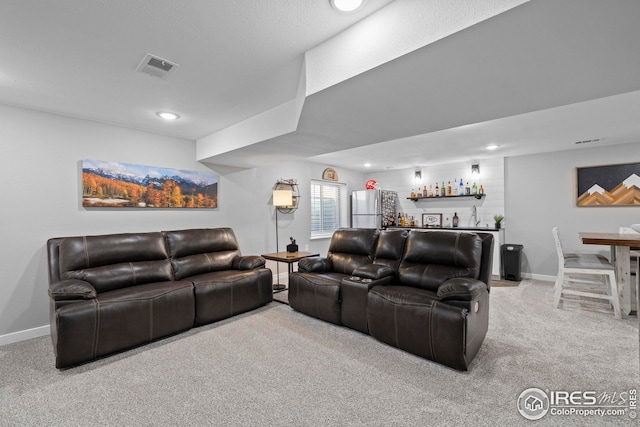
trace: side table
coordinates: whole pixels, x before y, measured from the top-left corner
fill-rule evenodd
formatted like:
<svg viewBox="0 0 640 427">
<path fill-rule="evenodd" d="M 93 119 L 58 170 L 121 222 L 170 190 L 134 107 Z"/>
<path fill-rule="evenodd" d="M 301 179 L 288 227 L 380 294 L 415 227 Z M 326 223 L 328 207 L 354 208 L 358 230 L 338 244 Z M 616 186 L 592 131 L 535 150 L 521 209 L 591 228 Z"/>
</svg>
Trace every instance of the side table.
<svg viewBox="0 0 640 427">
<path fill-rule="evenodd" d="M 261 256 L 265 259 L 278 262 L 287 263 L 288 265 L 288 274 L 293 273 L 293 264 L 304 258 L 308 257 L 319 256 L 319 253 L 306 252 L 302 251 L 296 252 L 281 252 L 262 254 Z M 280 292 L 288 289 L 288 287 L 284 285 L 279 283 L 279 271 L 278 269 L 277 283 L 273 284 L 273 288 L 274 292 Z"/>
</svg>

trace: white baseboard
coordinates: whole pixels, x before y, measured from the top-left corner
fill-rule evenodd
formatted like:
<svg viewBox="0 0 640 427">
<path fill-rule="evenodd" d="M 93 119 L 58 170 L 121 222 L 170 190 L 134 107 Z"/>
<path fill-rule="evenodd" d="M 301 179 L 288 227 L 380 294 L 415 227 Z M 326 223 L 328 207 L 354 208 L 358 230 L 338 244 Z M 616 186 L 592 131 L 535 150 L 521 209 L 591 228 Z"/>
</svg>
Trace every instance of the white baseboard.
<svg viewBox="0 0 640 427">
<path fill-rule="evenodd" d="M 543 275 L 539 274 L 526 273 L 522 273 L 522 279 L 530 279 L 535 280 L 546 281 L 555 282 L 556 278 L 556 276 Z M 501 279 L 500 275 L 492 275 L 492 279 L 495 280 L 501 280 Z"/>
<path fill-rule="evenodd" d="M 22 341 L 27 340 L 33 338 L 44 336 L 50 334 L 50 325 L 47 325 L 39 327 L 3 335 L 0 335 L 0 346 Z"/>
<path fill-rule="evenodd" d="M 524 278 L 538 280 L 555 282 L 556 278 L 556 276 L 545 275 L 528 273 L 523 273 L 522 275 Z"/>
</svg>

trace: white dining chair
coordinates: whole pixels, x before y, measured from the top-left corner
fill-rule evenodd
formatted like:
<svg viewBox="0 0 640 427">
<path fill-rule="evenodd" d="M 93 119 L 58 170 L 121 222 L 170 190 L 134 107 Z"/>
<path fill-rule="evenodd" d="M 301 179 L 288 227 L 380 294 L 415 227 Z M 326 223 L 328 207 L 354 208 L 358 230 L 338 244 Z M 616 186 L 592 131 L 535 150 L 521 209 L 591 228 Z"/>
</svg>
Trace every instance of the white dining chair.
<svg viewBox="0 0 640 427">
<path fill-rule="evenodd" d="M 613 307 L 615 318 L 621 318 L 621 312 L 614 267 L 605 256 L 597 254 L 589 254 L 563 253 L 558 227 L 554 227 L 552 231 L 554 237 L 559 266 L 555 285 L 554 306 L 559 307 L 561 298 L 565 295 L 571 295 L 608 300 Z M 594 284 L 605 285 L 599 292 L 590 285 Z M 595 277 L 594 281 L 585 279 L 586 275 Z M 586 290 L 576 290 L 575 287 L 580 285 Z"/>
<path fill-rule="evenodd" d="M 636 282 L 636 300 L 640 302 L 640 248 L 631 248 L 630 253 L 631 263 L 632 269 L 630 272 L 631 274 L 635 274 Z M 634 230 L 630 227 L 620 227 L 619 231 L 622 235 L 623 233 L 639 235 L 640 233 Z M 640 306 L 640 303 L 637 304 Z"/>
</svg>

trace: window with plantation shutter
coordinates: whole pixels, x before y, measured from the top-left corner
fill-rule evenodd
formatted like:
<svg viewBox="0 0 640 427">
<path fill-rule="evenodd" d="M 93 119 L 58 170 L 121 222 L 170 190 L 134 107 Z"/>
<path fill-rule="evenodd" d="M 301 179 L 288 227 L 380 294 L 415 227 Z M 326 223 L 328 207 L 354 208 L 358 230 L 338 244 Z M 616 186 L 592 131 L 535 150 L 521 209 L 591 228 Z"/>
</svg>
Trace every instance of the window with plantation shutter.
<svg viewBox="0 0 640 427">
<path fill-rule="evenodd" d="M 346 224 L 347 208 L 346 185 L 338 183 L 329 183 L 322 181 L 315 181 L 311 180 L 311 238 L 322 238 L 331 237 L 334 231 Z"/>
</svg>

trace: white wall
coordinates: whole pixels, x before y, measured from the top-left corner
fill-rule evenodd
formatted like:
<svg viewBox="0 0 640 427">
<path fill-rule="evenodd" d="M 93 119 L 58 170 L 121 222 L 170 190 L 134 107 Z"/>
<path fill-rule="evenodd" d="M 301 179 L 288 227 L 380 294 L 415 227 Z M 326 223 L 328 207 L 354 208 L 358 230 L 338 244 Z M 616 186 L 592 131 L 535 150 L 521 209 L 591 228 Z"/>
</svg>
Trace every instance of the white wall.
<svg viewBox="0 0 640 427">
<path fill-rule="evenodd" d="M 270 203 L 272 187 L 278 178 L 297 178 L 302 196 L 299 209 L 293 214 L 279 215 L 280 245 L 282 249 L 292 234 L 303 249 L 307 244 L 311 250 L 326 254 L 329 239 L 309 241 L 309 180 L 320 178 L 325 166 L 306 162 L 300 162 L 232 173 L 219 177 L 219 209 L 86 209 L 81 206 L 81 159 L 88 158 L 192 170 L 216 170 L 196 161 L 195 142 L 94 122 L 18 108 L 0 105 L 0 168 L 3 185 L 0 257 L 2 280 L 0 296 L 0 344 L 48 333 L 49 314 L 46 239 L 60 236 L 152 231 L 204 227 L 233 227 L 244 254 L 257 254 L 275 251 L 275 226 L 274 211 Z M 347 182 L 350 192 L 353 182 L 363 182 L 361 174 L 337 169 L 341 182 Z"/>
<path fill-rule="evenodd" d="M 295 212 L 288 214 L 278 213 L 279 250 L 284 252 L 291 236 L 295 238 L 300 250 L 306 250 L 326 255 L 330 239 L 318 239 L 310 240 L 310 190 L 311 180 L 321 180 L 323 170 L 329 166 L 303 161 L 298 161 L 226 174 L 225 179 L 226 198 L 221 201 L 221 210 L 230 208 L 230 220 L 242 245 L 243 252 L 258 254 L 276 251 L 275 210 L 271 204 L 272 189 L 279 179 L 296 179 L 300 193 L 299 206 Z M 333 167 L 336 171 L 340 182 L 347 184 L 347 194 L 356 189 L 363 189 L 365 181 L 362 174 L 350 170 Z M 268 261 L 267 266 L 276 272 L 276 264 Z M 279 269 L 281 274 L 286 270 L 286 264 L 280 264 Z"/>
<path fill-rule="evenodd" d="M 129 129 L 56 115 L 0 105 L 0 138 L 1 144 L 0 169 L 4 184 L 2 218 L 1 222 L 3 243 L 0 247 L 0 263 L 2 274 L 2 291 L 0 295 L 0 336 L 47 325 L 49 308 L 47 292 L 46 241 L 52 237 L 72 235 L 220 226 L 228 222 L 223 210 L 182 210 L 86 209 L 82 207 L 80 195 L 81 169 L 80 161 L 84 158 L 98 159 L 193 170 L 209 170 L 195 161 L 195 143 L 191 141 L 136 131 Z M 220 187 L 223 198 L 226 190 L 223 183 Z"/>
<path fill-rule="evenodd" d="M 506 243 L 524 244 L 522 272 L 527 274 L 555 276 L 557 272 L 557 260 L 551 231 L 554 226 L 559 227 L 564 248 L 568 252 L 590 252 L 599 251 L 603 254 L 609 256 L 608 247 L 583 245 L 577 234 L 582 231 L 601 232 L 616 232 L 620 227 L 640 222 L 640 206 L 612 207 L 577 207 L 576 168 L 611 164 L 640 162 L 640 141 L 635 143 L 587 148 L 542 154 L 513 157 L 505 159 L 505 193 L 507 226 L 505 230 Z"/>
</svg>

